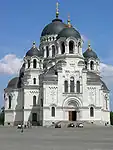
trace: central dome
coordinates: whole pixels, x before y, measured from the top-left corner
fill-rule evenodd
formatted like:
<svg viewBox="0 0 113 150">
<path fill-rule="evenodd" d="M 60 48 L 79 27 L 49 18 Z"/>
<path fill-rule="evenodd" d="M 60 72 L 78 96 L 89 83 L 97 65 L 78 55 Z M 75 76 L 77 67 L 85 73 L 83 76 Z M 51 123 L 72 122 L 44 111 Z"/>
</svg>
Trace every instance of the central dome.
<svg viewBox="0 0 113 150">
<path fill-rule="evenodd" d="M 70 27 L 66 27 L 58 34 L 57 39 L 59 39 L 61 37 L 67 37 L 65 38 L 71 37 L 75 37 L 77 39 L 81 39 L 80 33 L 74 28 L 72 27 L 68 28 Z"/>
<path fill-rule="evenodd" d="M 64 27 L 65 29 L 65 24 L 61 21 L 63 20 L 56 18 L 58 19 L 55 19 L 51 22 L 53 23 L 48 24 L 43 30 L 41 36 L 51 35 L 56 34 L 58 34 Z"/>
</svg>

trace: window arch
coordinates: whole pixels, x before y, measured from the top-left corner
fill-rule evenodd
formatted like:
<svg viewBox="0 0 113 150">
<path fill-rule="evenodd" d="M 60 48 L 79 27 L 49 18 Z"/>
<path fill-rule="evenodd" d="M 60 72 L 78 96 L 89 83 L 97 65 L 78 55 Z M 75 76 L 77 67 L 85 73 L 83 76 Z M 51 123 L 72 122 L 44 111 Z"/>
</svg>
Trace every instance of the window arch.
<svg viewBox="0 0 113 150">
<path fill-rule="evenodd" d="M 33 106 L 36 106 L 36 96 L 33 96 Z"/>
<path fill-rule="evenodd" d="M 35 58 L 33 61 L 33 68 L 37 68 L 37 62 Z"/>
<path fill-rule="evenodd" d="M 94 62 L 92 60 L 90 63 L 90 69 L 93 70 L 94 70 Z"/>
<path fill-rule="evenodd" d="M 92 107 L 90 107 L 90 117 L 94 117 L 94 108 Z"/>
<path fill-rule="evenodd" d="M 33 84 L 36 84 L 36 78 L 33 78 Z"/>
<path fill-rule="evenodd" d="M 71 41 L 69 43 L 69 53 L 72 54 L 74 53 L 74 43 L 75 42 Z"/>
<path fill-rule="evenodd" d="M 65 80 L 64 83 L 64 92 L 68 92 L 68 81 Z"/>
<path fill-rule="evenodd" d="M 51 116 L 54 117 L 55 117 L 55 107 L 52 107 L 51 110 Z"/>
<path fill-rule="evenodd" d="M 46 46 L 46 54 L 48 58 L 49 56 L 49 48 L 50 47 Z"/>
<path fill-rule="evenodd" d="M 30 68 L 30 60 L 28 60 L 28 68 Z"/>
<path fill-rule="evenodd" d="M 70 92 L 74 92 L 74 77 L 71 77 L 70 80 Z"/>
<path fill-rule="evenodd" d="M 12 99 L 10 95 L 9 96 L 9 109 L 11 109 L 11 103 Z"/>
<path fill-rule="evenodd" d="M 61 47 L 61 54 L 64 54 L 65 52 L 65 46 L 64 42 L 62 42 Z"/>
<path fill-rule="evenodd" d="M 56 46 L 52 45 L 52 57 L 55 57 L 55 47 Z"/>
<path fill-rule="evenodd" d="M 77 93 L 80 93 L 80 81 L 77 81 L 76 84 L 76 89 Z"/>
</svg>

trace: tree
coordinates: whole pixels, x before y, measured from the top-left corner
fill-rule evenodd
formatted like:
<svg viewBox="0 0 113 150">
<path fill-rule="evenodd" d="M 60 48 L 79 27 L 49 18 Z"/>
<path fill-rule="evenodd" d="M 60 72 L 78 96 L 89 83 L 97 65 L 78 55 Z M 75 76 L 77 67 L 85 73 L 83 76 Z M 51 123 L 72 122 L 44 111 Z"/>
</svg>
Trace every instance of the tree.
<svg viewBox="0 0 113 150">
<path fill-rule="evenodd" d="M 110 112 L 110 120 L 112 126 L 113 124 L 113 112 Z"/>
</svg>

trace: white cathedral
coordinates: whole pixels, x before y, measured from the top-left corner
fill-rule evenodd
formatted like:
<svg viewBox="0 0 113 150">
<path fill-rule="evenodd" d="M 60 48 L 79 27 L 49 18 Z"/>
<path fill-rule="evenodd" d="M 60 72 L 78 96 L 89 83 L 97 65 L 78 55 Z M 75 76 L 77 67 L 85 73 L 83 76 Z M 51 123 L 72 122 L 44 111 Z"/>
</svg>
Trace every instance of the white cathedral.
<svg viewBox="0 0 113 150">
<path fill-rule="evenodd" d="M 89 43 L 87 50 L 83 53 L 82 51 L 83 41 L 80 34 L 71 24 L 69 18 L 66 25 L 59 17 L 58 4 L 57 5 L 56 18 L 49 24 L 44 28 L 41 35 L 39 48 L 37 48 L 35 42 L 34 42 L 32 47 L 26 54 L 24 58 L 24 62 L 20 70 L 19 76 L 14 78 L 10 80 L 7 86 L 4 90 L 5 116 L 5 125 L 9 125 L 13 126 L 22 123 L 26 124 L 29 120 L 33 125 L 50 126 L 53 122 L 55 123 L 63 121 L 81 121 L 92 122 L 96 124 L 105 124 L 106 122 L 110 124 L 110 118 L 109 95 L 109 91 L 106 85 L 102 80 L 100 73 L 100 61 L 96 53 L 94 52 Z"/>
</svg>

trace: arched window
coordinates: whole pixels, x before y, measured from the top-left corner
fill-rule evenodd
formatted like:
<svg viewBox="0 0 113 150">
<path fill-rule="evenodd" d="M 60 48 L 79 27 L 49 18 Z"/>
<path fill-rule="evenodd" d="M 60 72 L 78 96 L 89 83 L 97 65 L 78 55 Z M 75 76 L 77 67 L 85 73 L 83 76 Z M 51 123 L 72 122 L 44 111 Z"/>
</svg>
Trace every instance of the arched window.
<svg viewBox="0 0 113 150">
<path fill-rule="evenodd" d="M 74 77 L 71 77 L 70 80 L 70 92 L 74 92 Z"/>
<path fill-rule="evenodd" d="M 33 61 L 33 68 L 37 68 L 37 62 L 35 58 Z"/>
<path fill-rule="evenodd" d="M 28 60 L 28 68 L 30 68 L 30 60 Z"/>
<path fill-rule="evenodd" d="M 76 84 L 76 89 L 77 93 L 80 93 L 80 81 L 77 81 Z"/>
<path fill-rule="evenodd" d="M 107 100 L 106 98 L 106 109 L 108 109 L 108 105 Z"/>
<path fill-rule="evenodd" d="M 92 107 L 90 107 L 90 117 L 94 117 L 94 108 Z"/>
<path fill-rule="evenodd" d="M 46 50 L 47 58 L 49 55 L 49 48 L 50 47 L 46 46 Z"/>
<path fill-rule="evenodd" d="M 9 97 L 9 109 L 11 109 L 11 103 L 12 99 L 10 95 Z"/>
<path fill-rule="evenodd" d="M 33 106 L 36 106 L 36 96 L 33 96 Z"/>
<path fill-rule="evenodd" d="M 43 99 L 41 99 L 41 107 L 43 107 Z"/>
<path fill-rule="evenodd" d="M 68 92 L 68 81 L 64 81 L 64 92 Z"/>
<path fill-rule="evenodd" d="M 87 69 L 87 61 L 85 61 L 85 69 Z"/>
<path fill-rule="evenodd" d="M 94 70 L 94 62 L 92 60 L 90 63 L 90 69 L 93 70 Z"/>
<path fill-rule="evenodd" d="M 52 57 L 55 57 L 55 47 L 56 46 L 52 45 Z"/>
<path fill-rule="evenodd" d="M 52 107 L 51 110 L 51 116 L 54 117 L 55 117 L 55 107 Z"/>
<path fill-rule="evenodd" d="M 69 43 L 69 53 L 71 54 L 75 53 L 73 52 L 74 48 L 74 43 L 75 42 L 71 41 Z"/>
<path fill-rule="evenodd" d="M 64 42 L 62 42 L 61 47 L 61 54 L 64 54 L 65 52 L 65 46 Z"/>
<path fill-rule="evenodd" d="M 36 78 L 33 78 L 33 84 L 36 84 Z"/>
<path fill-rule="evenodd" d="M 78 54 L 80 51 L 81 43 L 79 41 L 78 46 Z"/>
</svg>

